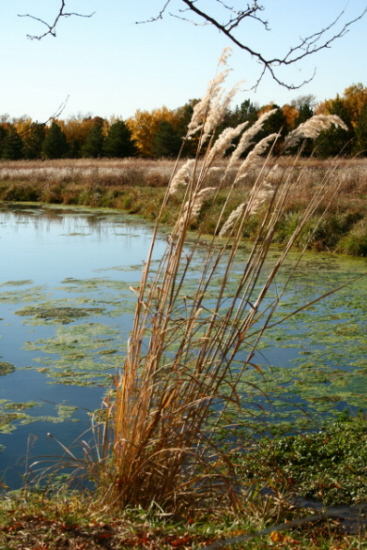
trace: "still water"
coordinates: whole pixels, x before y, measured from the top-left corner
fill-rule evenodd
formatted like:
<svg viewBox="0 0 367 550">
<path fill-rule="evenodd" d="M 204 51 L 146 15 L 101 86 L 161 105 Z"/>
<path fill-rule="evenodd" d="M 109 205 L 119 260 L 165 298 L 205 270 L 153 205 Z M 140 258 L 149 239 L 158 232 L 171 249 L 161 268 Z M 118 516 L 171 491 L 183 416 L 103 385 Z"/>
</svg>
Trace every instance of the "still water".
<svg viewBox="0 0 367 550">
<path fill-rule="evenodd" d="M 5 481 L 15 486 L 24 470 L 24 459 L 28 447 L 33 456 L 39 452 L 49 454 L 60 451 L 46 434 L 50 432 L 67 446 L 89 426 L 91 412 L 100 407 L 106 388 L 110 387 L 112 377 L 121 364 L 133 311 L 133 294 L 128 288 L 140 279 L 140 270 L 149 248 L 152 229 L 118 213 L 107 213 L 86 210 L 48 209 L 30 206 L 3 207 L 0 211 L 0 362 L 16 366 L 14 371 L 0 376 L 0 445 L 5 447 L 0 455 L 0 471 L 6 471 Z M 47 306 L 50 317 L 37 317 L 33 310 L 29 316 L 26 306 L 41 307 L 41 316 Z M 165 249 L 165 240 L 158 241 L 157 255 Z M 85 316 L 74 318 L 75 311 Z"/>
<path fill-rule="evenodd" d="M 140 271 L 150 245 L 152 227 L 120 213 L 85 209 L 47 208 L 28 205 L 4 206 L 0 208 L 0 469 L 4 482 L 13 487 L 20 486 L 26 466 L 35 456 L 61 454 L 54 437 L 67 447 L 90 427 L 91 413 L 99 408 L 115 374 L 121 367 L 134 310 L 135 297 L 130 288 L 140 280 Z M 363 278 L 267 332 L 254 359 L 259 369 L 247 371 L 240 387 L 244 402 L 243 413 L 259 425 L 280 422 L 302 429 L 319 417 L 324 418 L 345 411 L 365 411 L 367 398 L 367 279 Z M 335 256 L 306 254 L 274 318 L 278 320 L 305 303 L 360 274 L 367 271 L 365 259 L 343 259 Z M 158 259 L 167 245 L 163 234 L 158 239 L 155 254 Z M 243 265 L 239 259 L 238 269 L 233 270 L 233 285 Z M 271 288 L 270 297 L 279 293 L 279 286 Z M 269 262 L 279 254 L 276 250 L 270 254 Z M 283 277 L 287 277 L 290 267 L 285 266 Z"/>
</svg>

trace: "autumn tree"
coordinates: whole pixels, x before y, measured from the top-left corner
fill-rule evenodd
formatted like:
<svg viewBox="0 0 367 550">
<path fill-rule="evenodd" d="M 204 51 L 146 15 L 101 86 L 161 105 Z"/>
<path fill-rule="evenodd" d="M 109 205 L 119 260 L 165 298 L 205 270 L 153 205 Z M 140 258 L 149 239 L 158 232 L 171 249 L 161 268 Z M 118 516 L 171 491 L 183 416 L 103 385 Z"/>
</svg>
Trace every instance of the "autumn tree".
<svg viewBox="0 0 367 550">
<path fill-rule="evenodd" d="M 349 87 L 345 89 L 343 96 L 344 105 L 348 112 L 350 118 L 353 125 L 356 125 L 358 119 L 362 113 L 364 108 L 367 103 L 367 88 L 361 83 L 357 83 L 359 84 L 354 84 Z"/>
<path fill-rule="evenodd" d="M 289 104 L 284 104 L 281 109 L 284 116 L 286 126 L 288 130 L 294 129 L 296 125 L 296 119 L 297 121 L 299 115 L 298 111 L 294 106 Z"/>
<path fill-rule="evenodd" d="M 320 133 L 318 137 L 315 141 L 315 153 L 321 157 L 333 157 L 338 155 L 347 156 L 352 152 L 355 134 L 350 116 L 348 110 L 345 105 L 343 100 L 338 95 L 337 98 L 328 102 L 327 114 L 334 114 L 340 117 L 348 127 L 348 130 L 338 127 L 333 127 Z"/>
<path fill-rule="evenodd" d="M 149 157 L 153 156 L 152 148 L 155 136 L 162 121 L 170 122 L 174 126 L 176 126 L 178 122 L 177 114 L 164 106 L 159 109 L 155 109 L 150 112 L 145 110 L 146 111 L 137 110 L 134 116 L 126 121 L 126 123 L 132 134 L 132 138 L 136 144 L 139 152 L 142 156 Z"/>
</svg>

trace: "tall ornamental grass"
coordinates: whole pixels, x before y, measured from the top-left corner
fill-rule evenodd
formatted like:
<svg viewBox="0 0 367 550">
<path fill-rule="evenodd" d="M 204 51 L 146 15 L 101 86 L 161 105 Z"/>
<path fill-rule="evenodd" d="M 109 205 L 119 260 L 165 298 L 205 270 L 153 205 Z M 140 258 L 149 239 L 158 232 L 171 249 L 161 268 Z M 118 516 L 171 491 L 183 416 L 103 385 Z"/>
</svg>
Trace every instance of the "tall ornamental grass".
<svg viewBox="0 0 367 550">
<path fill-rule="evenodd" d="M 277 259 L 268 259 L 273 236 L 287 202 L 297 194 L 302 172 L 297 177 L 288 169 L 282 177 L 272 178 L 272 173 L 278 169 L 271 151 L 279 136 L 273 133 L 252 147 L 254 139 L 271 113 L 266 113 L 249 129 L 244 123 L 235 128 L 226 128 L 219 136 L 217 130 L 236 89 L 226 94 L 221 87 L 228 72 L 223 57 L 218 74 L 209 85 L 206 95 L 195 107 L 186 139 L 196 139 L 198 143 L 197 158 L 188 160 L 174 170 L 157 219 L 139 287 L 132 289 L 137 299 L 135 315 L 121 375 L 117 378 L 114 394 L 108 406 L 99 444 L 93 451 L 85 444 L 85 453 L 90 473 L 101 490 L 102 502 L 108 506 L 151 506 L 152 502 L 171 513 L 211 503 L 241 506 L 241 499 L 229 453 L 220 448 L 216 434 L 229 405 L 239 410 L 246 405 L 238 392 L 239 384 L 245 383 L 248 369 L 255 368 L 254 351 L 269 325 L 286 286 L 292 284 L 292 275 L 270 296 L 269 289 L 274 287 L 281 267 L 300 233 L 323 199 L 332 200 L 337 190 L 333 182 L 333 168 L 316 188 L 296 227 Z M 228 174 L 236 168 L 227 199 L 218 211 L 215 234 L 203 246 L 199 231 L 193 239 L 190 228 L 200 222 L 200 213 L 207 203 L 216 201 L 221 187 L 227 185 Z M 162 215 L 178 195 L 182 200 L 176 223 L 167 238 L 167 246 L 157 265 L 154 253 Z M 255 214 L 262 217 L 256 238 L 243 262 L 234 290 L 229 291 L 235 263 L 238 274 L 239 249 L 244 229 Z M 287 138 L 291 146 L 331 125 L 342 126 L 342 121 L 334 116 L 311 119 Z M 228 200 L 254 166 L 260 162 L 262 166 L 252 187 L 239 206 L 228 214 Z M 226 155 L 227 166 L 219 186 L 207 186 L 213 171 Z M 296 171 L 297 158 L 293 162 Z"/>
</svg>

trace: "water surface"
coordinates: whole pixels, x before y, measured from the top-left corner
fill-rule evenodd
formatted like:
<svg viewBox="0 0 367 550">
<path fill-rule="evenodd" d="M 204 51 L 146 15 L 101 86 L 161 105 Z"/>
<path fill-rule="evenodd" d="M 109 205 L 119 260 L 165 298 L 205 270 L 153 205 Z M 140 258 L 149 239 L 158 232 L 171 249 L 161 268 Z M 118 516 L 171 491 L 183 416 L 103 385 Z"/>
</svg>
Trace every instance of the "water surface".
<svg viewBox="0 0 367 550">
<path fill-rule="evenodd" d="M 135 296 L 130 289 L 140 280 L 140 271 L 150 245 L 152 226 L 120 213 L 99 210 L 56 208 L 26 205 L 5 206 L 0 207 L 0 362 L 14 364 L 15 370 L 0 377 L 0 443 L 4 448 L 0 455 L 0 471 L 4 472 L 5 482 L 14 487 L 21 483 L 28 456 L 60 454 L 55 438 L 68 446 L 89 427 L 92 413 L 100 407 L 103 399 L 122 363 L 135 305 Z M 367 280 L 363 278 L 266 332 L 254 359 L 259 369 L 247 369 L 240 385 L 243 407 L 233 412 L 234 421 L 240 417 L 258 427 L 281 424 L 297 430 L 307 429 L 322 419 L 334 416 L 346 410 L 352 413 L 366 408 L 367 374 Z M 278 320 L 307 302 L 367 270 L 366 260 L 325 255 L 306 254 L 295 277 L 289 285 L 273 321 Z M 228 294 L 232 292 L 246 260 L 246 249 L 238 253 L 238 262 L 232 271 Z M 292 266 L 288 261 L 279 280 L 270 290 L 268 301 L 277 296 Z M 187 287 L 194 288 L 205 250 L 198 253 Z M 163 234 L 158 238 L 155 254 L 158 259 L 167 245 Z M 276 249 L 270 253 L 269 263 L 275 260 L 279 253 Z M 211 288 L 212 297 L 217 289 Z"/>
</svg>

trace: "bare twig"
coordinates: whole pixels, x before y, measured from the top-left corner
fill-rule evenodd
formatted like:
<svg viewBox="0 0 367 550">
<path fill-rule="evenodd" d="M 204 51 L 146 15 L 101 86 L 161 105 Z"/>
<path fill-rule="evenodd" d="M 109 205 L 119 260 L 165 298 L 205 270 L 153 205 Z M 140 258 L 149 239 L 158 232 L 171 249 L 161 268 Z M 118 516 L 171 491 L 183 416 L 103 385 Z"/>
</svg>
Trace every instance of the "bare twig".
<svg viewBox="0 0 367 550">
<path fill-rule="evenodd" d="M 162 19 L 166 14 L 197 25 L 211 25 L 228 38 L 232 43 L 258 61 L 261 67 L 260 75 L 251 89 L 256 89 L 266 73 L 270 74 L 271 78 L 280 85 L 290 90 L 298 89 L 312 80 L 315 76 L 315 72 L 308 78 L 299 83 L 287 82 L 277 75 L 279 67 L 295 64 L 312 55 L 330 47 L 335 41 L 344 36 L 352 25 L 364 17 L 367 12 L 367 4 L 358 16 L 344 24 L 338 31 L 337 27 L 345 13 L 345 9 L 328 25 L 320 30 L 304 38 L 300 37 L 299 42 L 289 48 L 285 55 L 278 57 L 267 57 L 259 50 L 252 47 L 236 34 L 246 19 L 253 19 L 263 26 L 265 30 L 270 30 L 269 22 L 259 15 L 266 9 L 257 0 L 253 0 L 243 8 L 239 9 L 229 4 L 224 0 L 215 0 L 215 4 L 220 6 L 225 14 L 224 20 L 220 20 L 219 15 L 214 14 L 207 8 L 199 9 L 199 0 L 179 0 L 184 6 L 173 12 L 167 11 L 173 0 L 162 0 L 162 7 L 158 14 L 138 23 L 151 23 Z M 48 35 L 56 37 L 56 28 L 61 18 L 73 16 L 89 18 L 95 14 L 83 14 L 65 11 L 66 0 L 60 0 L 61 4 L 59 11 L 53 23 L 49 23 L 41 18 L 28 14 L 19 15 L 19 17 L 27 17 L 33 19 L 46 26 L 47 30 L 42 35 L 27 35 L 31 39 L 41 40 Z M 191 19 L 186 14 L 193 14 L 199 18 L 200 23 Z"/>
<path fill-rule="evenodd" d="M 357 17 L 347 22 L 338 31 L 336 27 L 345 13 L 345 9 L 327 26 L 305 38 L 300 37 L 298 45 L 291 46 L 284 56 L 271 58 L 266 56 L 260 51 L 251 47 L 240 38 L 234 34 L 239 28 L 245 19 L 252 19 L 258 21 L 266 30 L 270 30 L 268 22 L 259 16 L 260 12 L 264 11 L 264 7 L 258 4 L 257 0 L 253 0 L 252 5 L 248 4 L 246 9 L 239 10 L 227 4 L 222 0 L 216 0 L 226 12 L 226 18 L 222 22 L 219 17 L 213 15 L 206 9 L 199 9 L 197 0 L 181 0 L 187 8 L 178 9 L 176 13 L 169 12 L 169 15 L 191 23 L 195 25 L 199 24 L 183 14 L 192 13 L 199 17 L 200 24 L 208 24 L 215 27 L 239 48 L 258 61 L 262 67 L 258 78 L 252 89 L 256 89 L 267 72 L 280 85 L 290 90 L 298 89 L 309 82 L 314 78 L 315 72 L 308 78 L 299 83 L 290 83 L 285 81 L 278 76 L 277 69 L 282 66 L 286 66 L 298 63 L 305 58 L 331 46 L 336 40 L 344 36 L 352 25 L 364 17 L 367 12 L 367 5 Z M 163 18 L 171 1 L 168 0 L 158 15 L 143 22 L 153 22 Z M 333 30 L 336 32 L 330 37 L 326 34 Z"/>
<path fill-rule="evenodd" d="M 34 16 L 30 14 L 18 14 L 18 17 L 26 17 L 35 20 L 39 22 L 47 27 L 47 31 L 40 35 L 27 35 L 28 38 L 32 40 L 40 40 L 49 35 L 56 37 L 56 28 L 61 18 L 63 17 L 67 18 L 73 16 L 87 18 L 91 18 L 95 12 L 88 14 L 82 14 L 74 12 L 65 12 L 65 0 L 61 0 L 61 3 L 59 11 L 53 23 L 49 24 L 44 20 L 40 18 Z"/>
</svg>

